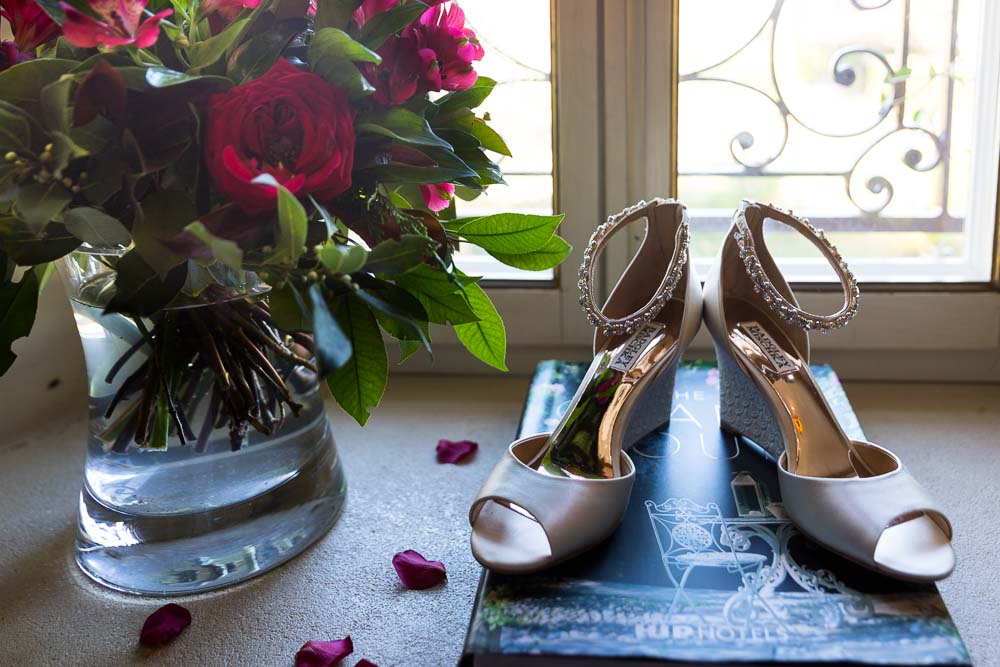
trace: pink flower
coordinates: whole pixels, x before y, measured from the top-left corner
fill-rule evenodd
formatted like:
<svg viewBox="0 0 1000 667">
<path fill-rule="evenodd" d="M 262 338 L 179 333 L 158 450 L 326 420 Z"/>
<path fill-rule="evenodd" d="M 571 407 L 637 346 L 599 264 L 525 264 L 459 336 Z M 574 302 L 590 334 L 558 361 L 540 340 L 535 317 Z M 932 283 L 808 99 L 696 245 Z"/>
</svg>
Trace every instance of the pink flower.
<svg viewBox="0 0 1000 667">
<path fill-rule="evenodd" d="M 345 657 L 353 652 L 353 643 L 349 635 L 343 639 L 330 641 L 309 641 L 300 648 L 295 657 L 295 667 L 330 667 L 337 664 Z"/>
<path fill-rule="evenodd" d="M 479 445 L 475 442 L 466 440 L 460 441 L 450 441 L 442 438 L 438 443 L 436 449 L 437 461 L 440 463 L 458 463 L 477 451 Z"/>
<path fill-rule="evenodd" d="M 210 29 L 213 35 L 220 33 L 239 16 L 244 9 L 254 9 L 258 7 L 261 0 L 204 0 L 199 7 L 199 14 L 208 17 Z"/>
<path fill-rule="evenodd" d="M 353 642 L 349 635 L 343 639 L 330 641 L 309 641 L 300 648 L 295 657 L 295 667 L 332 667 L 338 664 L 345 657 L 353 652 Z"/>
<path fill-rule="evenodd" d="M 148 0 L 90 0 L 90 7 L 102 20 L 98 20 L 81 12 L 66 2 L 60 3 L 66 17 L 63 27 L 63 33 L 67 41 L 77 46 L 88 48 L 103 46 L 112 47 L 133 44 L 139 48 L 148 48 L 156 42 L 159 32 L 159 22 L 172 14 L 172 9 L 165 9 L 139 23 Z"/>
<path fill-rule="evenodd" d="M 427 207 L 431 211 L 437 212 L 447 208 L 455 192 L 455 186 L 450 183 L 437 183 L 439 184 L 420 185 L 420 189 Z"/>
<path fill-rule="evenodd" d="M 371 63 L 358 64 L 362 73 L 377 90 L 370 99 L 383 106 L 393 106 L 408 100 L 418 92 L 418 86 L 425 71 L 436 68 L 436 56 L 432 50 L 419 48 L 415 35 L 406 32 L 401 36 L 390 36 L 377 50 L 383 61 L 378 65 Z"/>
<path fill-rule="evenodd" d="M 179 605 L 171 603 L 159 608 L 148 617 L 144 623 L 140 635 L 140 644 L 151 647 L 159 647 L 169 643 L 191 624 L 191 614 L 187 609 Z"/>
<path fill-rule="evenodd" d="M 58 35 L 60 28 L 34 0 L 4 0 L 0 10 L 0 15 L 9 21 L 14 35 L 14 41 L 22 55 L 22 60 L 29 59 L 33 56 L 34 49 L 52 39 Z"/>
<path fill-rule="evenodd" d="M 429 561 L 416 551 L 412 550 L 406 550 L 395 555 L 391 561 L 405 589 L 423 590 L 439 584 L 447 578 L 444 563 L 437 561 Z"/>
<path fill-rule="evenodd" d="M 19 63 L 24 61 L 33 59 L 33 55 L 29 52 L 24 52 L 19 50 L 15 42 L 4 41 L 0 43 L 0 72 Z"/>
<path fill-rule="evenodd" d="M 405 0 L 364 0 L 358 8 L 353 12 L 352 17 L 359 28 L 361 27 L 374 16 L 389 10 L 405 2 Z"/>
<path fill-rule="evenodd" d="M 430 91 L 443 90 L 453 91 L 464 90 L 472 86 L 478 77 L 471 63 L 483 59 L 484 51 L 474 32 L 465 26 L 465 13 L 456 3 L 450 5 L 438 4 L 423 13 L 414 27 L 421 47 L 430 49 L 436 54 L 436 67 L 426 72 L 423 81 L 425 88 Z"/>
</svg>

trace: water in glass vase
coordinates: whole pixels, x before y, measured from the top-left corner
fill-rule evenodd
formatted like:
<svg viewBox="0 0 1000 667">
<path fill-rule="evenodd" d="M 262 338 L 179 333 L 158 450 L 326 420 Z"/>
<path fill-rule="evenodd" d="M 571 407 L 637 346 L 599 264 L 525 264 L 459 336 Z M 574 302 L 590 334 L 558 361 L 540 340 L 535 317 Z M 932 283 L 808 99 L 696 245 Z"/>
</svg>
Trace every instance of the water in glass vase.
<svg viewBox="0 0 1000 667">
<path fill-rule="evenodd" d="M 103 584 L 125 592 L 166 595 L 194 593 L 232 584 L 265 571 L 293 557 L 325 533 L 338 518 L 346 494 L 343 474 L 324 411 L 320 385 L 314 371 L 270 353 L 259 358 L 243 351 L 251 340 L 237 327 L 228 327 L 236 300 L 190 307 L 171 313 L 176 339 L 152 352 L 148 340 L 163 335 L 154 322 L 103 312 L 113 274 L 79 270 L 93 259 L 73 257 L 62 267 L 87 363 L 90 410 L 90 425 L 77 540 L 77 561 L 86 574 Z M 204 365 L 203 336 L 213 338 L 223 359 L 246 354 L 244 370 L 232 372 L 231 382 L 258 401 L 253 417 L 259 427 L 233 429 L 231 397 L 218 389 L 218 375 Z M 187 359 L 186 349 L 192 361 L 171 373 L 153 374 L 169 366 L 163 355 Z M 156 411 L 156 401 L 170 401 L 169 409 Z"/>
</svg>

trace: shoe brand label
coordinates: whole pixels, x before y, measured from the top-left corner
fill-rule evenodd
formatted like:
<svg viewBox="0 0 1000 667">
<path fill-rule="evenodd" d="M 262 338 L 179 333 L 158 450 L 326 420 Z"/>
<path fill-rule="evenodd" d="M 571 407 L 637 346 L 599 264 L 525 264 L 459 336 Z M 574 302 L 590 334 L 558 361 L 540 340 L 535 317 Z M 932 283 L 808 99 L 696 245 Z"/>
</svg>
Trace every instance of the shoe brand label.
<svg viewBox="0 0 1000 667">
<path fill-rule="evenodd" d="M 774 370 L 780 373 L 795 371 L 798 367 L 784 351 L 774 338 L 757 322 L 744 322 L 739 325 L 757 345 L 760 351 L 767 359 Z"/>
<path fill-rule="evenodd" d="M 610 365 L 610 369 L 626 373 L 630 371 L 641 357 L 643 353 L 650 343 L 664 327 L 664 324 L 651 322 L 646 324 L 632 335 L 628 341 L 620 347 Z"/>
</svg>

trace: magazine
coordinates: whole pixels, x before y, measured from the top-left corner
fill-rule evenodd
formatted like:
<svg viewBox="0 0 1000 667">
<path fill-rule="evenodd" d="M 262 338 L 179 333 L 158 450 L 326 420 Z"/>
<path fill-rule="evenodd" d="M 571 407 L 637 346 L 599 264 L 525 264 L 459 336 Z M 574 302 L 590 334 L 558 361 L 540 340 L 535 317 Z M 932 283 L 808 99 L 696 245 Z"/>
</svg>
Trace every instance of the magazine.
<svg viewBox="0 0 1000 667">
<path fill-rule="evenodd" d="M 476 599 L 461 665 L 478 667 L 496 665 L 620 665 L 680 663 L 939 665 L 970 664 L 970 657 L 935 586 L 903 582 L 873 573 L 829 552 L 802 535 L 786 517 L 780 496 L 774 460 L 747 440 L 719 430 L 718 372 L 713 363 L 683 363 L 678 373 L 668 428 L 643 438 L 629 453 L 636 465 L 636 480 L 626 517 L 615 535 L 598 548 L 549 570 L 530 576 L 505 576 L 484 571 Z M 518 436 L 551 430 L 561 418 L 586 370 L 586 364 L 547 360 L 538 366 L 527 396 Z M 863 439 L 862 429 L 832 368 L 816 365 L 812 370 L 848 436 Z"/>
</svg>

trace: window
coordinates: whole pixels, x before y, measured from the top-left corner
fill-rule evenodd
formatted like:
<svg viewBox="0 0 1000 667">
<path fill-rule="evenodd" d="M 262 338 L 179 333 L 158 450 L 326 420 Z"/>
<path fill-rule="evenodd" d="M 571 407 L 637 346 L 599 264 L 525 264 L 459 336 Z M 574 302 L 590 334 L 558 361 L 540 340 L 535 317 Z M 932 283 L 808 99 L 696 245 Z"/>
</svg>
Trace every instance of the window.
<svg viewBox="0 0 1000 667">
<path fill-rule="evenodd" d="M 772 201 L 805 216 L 830 233 L 862 282 L 989 281 L 996 221 L 997 150 L 998 24 L 997 6 L 989 0 L 742 0 L 680 0 L 677 170 L 679 196 L 688 204 L 697 229 L 693 251 L 704 266 L 714 255 L 730 221 L 734 205 L 741 197 Z M 806 240 L 776 224 L 768 246 L 783 259 L 783 269 L 799 281 L 833 279 L 832 272 L 818 272 L 822 262 Z"/>
<path fill-rule="evenodd" d="M 484 46 L 486 55 L 476 69 L 481 74 L 499 82 L 482 109 L 491 115 L 492 125 L 504 138 L 512 153 L 511 157 L 497 156 L 508 185 L 493 186 L 483 195 L 471 202 L 458 202 L 457 209 L 461 216 L 482 215 L 505 211 L 551 214 L 553 210 L 553 121 L 551 63 L 552 46 L 549 3 L 538 0 L 462 0 L 461 5 L 471 26 Z M 538 272 L 522 271 L 499 263 L 477 247 L 459 252 L 458 261 L 467 272 L 490 279 L 523 280 L 552 280 L 553 270 Z"/>
</svg>

